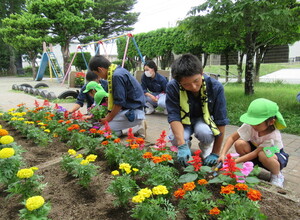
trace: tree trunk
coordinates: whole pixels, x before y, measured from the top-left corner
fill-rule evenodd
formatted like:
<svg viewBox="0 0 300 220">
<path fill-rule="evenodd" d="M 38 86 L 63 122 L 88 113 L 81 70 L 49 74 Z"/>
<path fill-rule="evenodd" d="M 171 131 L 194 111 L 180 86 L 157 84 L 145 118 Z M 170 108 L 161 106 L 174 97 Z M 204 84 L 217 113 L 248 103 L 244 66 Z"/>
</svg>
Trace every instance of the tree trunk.
<svg viewBox="0 0 300 220">
<path fill-rule="evenodd" d="M 247 49 L 246 60 L 245 78 L 245 95 L 252 95 L 254 94 L 253 77 L 254 58 L 255 51 L 253 46 L 254 45 L 250 44 L 248 50 Z"/>
<path fill-rule="evenodd" d="M 63 57 L 63 73 L 66 74 L 67 74 L 67 71 L 69 67 L 70 63 L 68 62 L 70 57 L 69 45 L 69 41 L 65 43 L 66 44 L 61 46 L 61 50 Z"/>
<path fill-rule="evenodd" d="M 242 52 L 240 52 L 237 64 L 238 77 L 237 81 L 238 83 L 242 83 L 242 79 L 243 65 L 243 59 L 245 54 Z"/>
<path fill-rule="evenodd" d="M 206 65 L 207 64 L 207 60 L 209 56 L 209 54 L 205 53 L 204 54 L 204 61 L 202 65 L 204 69 Z M 200 61 L 201 61 L 201 60 L 200 59 Z"/>
<path fill-rule="evenodd" d="M 226 67 L 225 68 L 226 82 L 228 82 L 229 78 L 228 80 L 229 72 L 229 54 L 227 53 L 225 53 L 225 59 L 226 65 L 225 63 Z"/>
<path fill-rule="evenodd" d="M 22 63 L 22 55 L 20 54 L 19 53 L 16 57 L 16 61 L 15 66 L 16 64 L 17 75 L 24 75 L 24 71 Z"/>
<path fill-rule="evenodd" d="M 16 70 L 15 59 L 16 61 L 15 53 L 15 49 L 14 51 L 13 47 L 9 46 L 10 58 L 9 67 L 8 71 L 9 75 L 16 75 L 17 69 Z"/>
<path fill-rule="evenodd" d="M 264 56 L 267 50 L 266 48 L 268 47 L 265 46 L 261 46 L 261 48 L 260 46 L 256 52 L 256 58 L 255 67 L 254 78 L 254 82 L 259 82 L 260 70 L 261 63 L 263 62 Z"/>
</svg>

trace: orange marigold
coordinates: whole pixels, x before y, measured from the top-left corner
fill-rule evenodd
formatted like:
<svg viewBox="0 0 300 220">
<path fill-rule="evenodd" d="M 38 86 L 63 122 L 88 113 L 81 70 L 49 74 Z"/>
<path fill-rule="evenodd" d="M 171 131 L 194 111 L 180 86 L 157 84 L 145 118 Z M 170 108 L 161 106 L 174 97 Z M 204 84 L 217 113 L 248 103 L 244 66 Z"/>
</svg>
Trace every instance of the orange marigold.
<svg viewBox="0 0 300 220">
<path fill-rule="evenodd" d="M 80 133 L 83 133 L 87 131 L 84 129 L 79 130 Z"/>
<path fill-rule="evenodd" d="M 90 131 L 92 133 L 97 133 L 97 129 L 93 128 L 91 128 Z"/>
<path fill-rule="evenodd" d="M 103 145 L 108 145 L 109 142 L 108 141 L 104 141 L 100 144 Z"/>
<path fill-rule="evenodd" d="M 203 185 L 208 184 L 208 181 L 205 179 L 201 179 L 196 182 L 200 185 Z"/>
<path fill-rule="evenodd" d="M 68 120 L 64 123 L 66 124 L 70 124 L 71 122 L 72 121 Z"/>
<path fill-rule="evenodd" d="M 163 159 L 162 158 L 157 156 L 153 156 L 152 159 L 153 162 L 155 163 L 159 163 L 163 162 Z"/>
<path fill-rule="evenodd" d="M 150 152 L 147 152 L 143 154 L 143 158 L 147 159 L 151 159 L 153 156 L 154 155 Z"/>
<path fill-rule="evenodd" d="M 250 189 L 248 193 L 247 192 L 247 196 L 250 200 L 254 201 L 261 200 L 261 195 L 260 191 L 254 189 Z"/>
<path fill-rule="evenodd" d="M 7 130 L 4 129 L 0 129 L 0 136 L 4 136 L 9 134 Z"/>
<path fill-rule="evenodd" d="M 192 191 L 196 186 L 194 182 L 189 182 L 187 183 L 186 183 L 183 185 L 183 189 L 186 191 Z"/>
<path fill-rule="evenodd" d="M 106 135 L 106 139 L 108 139 L 112 138 L 112 135 L 108 135 L 107 137 Z"/>
<path fill-rule="evenodd" d="M 97 130 L 97 132 L 96 133 L 101 135 L 105 133 L 103 130 Z"/>
<path fill-rule="evenodd" d="M 118 138 L 114 140 L 114 143 L 120 143 L 121 139 L 119 138 Z"/>
<path fill-rule="evenodd" d="M 135 142 L 136 140 L 136 144 L 137 143 L 141 145 L 145 143 L 145 140 L 142 138 L 136 138 Z"/>
<path fill-rule="evenodd" d="M 63 123 L 65 121 L 63 120 L 58 120 L 58 123 Z"/>
<path fill-rule="evenodd" d="M 167 161 L 172 160 L 172 156 L 168 154 L 163 154 L 162 156 L 161 154 L 161 159 L 162 157 L 163 161 Z"/>
<path fill-rule="evenodd" d="M 209 214 L 212 215 L 216 215 L 220 214 L 220 210 L 216 207 L 215 207 L 209 211 Z"/>
<path fill-rule="evenodd" d="M 182 199 L 186 192 L 184 189 L 180 188 L 176 191 L 175 191 L 173 195 L 176 197 L 174 198 L 180 199 L 178 198 Z"/>
<path fill-rule="evenodd" d="M 135 149 L 139 147 L 139 145 L 137 144 L 131 144 L 130 147 L 131 149 Z"/>
<path fill-rule="evenodd" d="M 245 184 L 239 183 L 235 185 L 235 188 L 239 191 L 247 191 L 248 190 L 248 186 Z"/>
<path fill-rule="evenodd" d="M 230 187 L 233 185 L 228 185 L 226 186 L 221 186 L 221 189 L 220 194 L 234 194 L 235 193 L 234 188 Z"/>
</svg>

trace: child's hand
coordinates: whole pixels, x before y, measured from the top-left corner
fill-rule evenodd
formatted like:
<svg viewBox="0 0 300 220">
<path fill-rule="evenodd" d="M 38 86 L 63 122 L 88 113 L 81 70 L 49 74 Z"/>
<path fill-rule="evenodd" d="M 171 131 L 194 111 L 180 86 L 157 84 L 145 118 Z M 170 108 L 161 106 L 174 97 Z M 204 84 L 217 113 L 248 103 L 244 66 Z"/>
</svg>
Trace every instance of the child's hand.
<svg viewBox="0 0 300 220">
<path fill-rule="evenodd" d="M 220 162 L 224 163 L 225 157 L 225 155 L 221 154 L 218 159 L 217 162 L 217 164 Z"/>
<path fill-rule="evenodd" d="M 87 115 L 82 117 L 84 118 L 82 119 L 88 120 L 92 118 L 92 115 Z"/>
</svg>

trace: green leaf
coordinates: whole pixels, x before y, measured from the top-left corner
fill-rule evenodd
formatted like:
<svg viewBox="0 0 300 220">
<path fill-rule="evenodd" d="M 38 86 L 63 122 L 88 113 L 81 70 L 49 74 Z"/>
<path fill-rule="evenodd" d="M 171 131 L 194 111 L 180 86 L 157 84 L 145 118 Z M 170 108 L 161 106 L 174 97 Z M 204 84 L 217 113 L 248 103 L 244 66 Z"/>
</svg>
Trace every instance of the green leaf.
<svg viewBox="0 0 300 220">
<path fill-rule="evenodd" d="M 189 174 L 185 174 L 181 176 L 180 175 L 178 182 L 182 183 L 191 182 L 196 180 L 198 176 L 198 174 L 194 173 L 187 173 Z"/>
<path fill-rule="evenodd" d="M 248 183 L 252 183 L 250 184 L 254 183 L 258 183 L 261 181 L 256 177 L 248 177 L 244 180 Z"/>
</svg>

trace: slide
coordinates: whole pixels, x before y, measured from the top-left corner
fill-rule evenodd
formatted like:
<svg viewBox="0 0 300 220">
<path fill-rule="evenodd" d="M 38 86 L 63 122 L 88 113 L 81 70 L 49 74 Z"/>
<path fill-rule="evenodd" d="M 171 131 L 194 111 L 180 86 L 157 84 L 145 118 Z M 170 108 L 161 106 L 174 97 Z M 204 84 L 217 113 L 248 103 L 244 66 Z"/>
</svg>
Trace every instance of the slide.
<svg viewBox="0 0 300 220">
<path fill-rule="evenodd" d="M 48 66 L 48 59 L 49 61 L 48 55 L 47 53 L 43 53 L 40 65 L 38 71 L 37 75 L 35 79 L 37 81 L 41 81 L 43 78 L 45 71 Z"/>
</svg>

